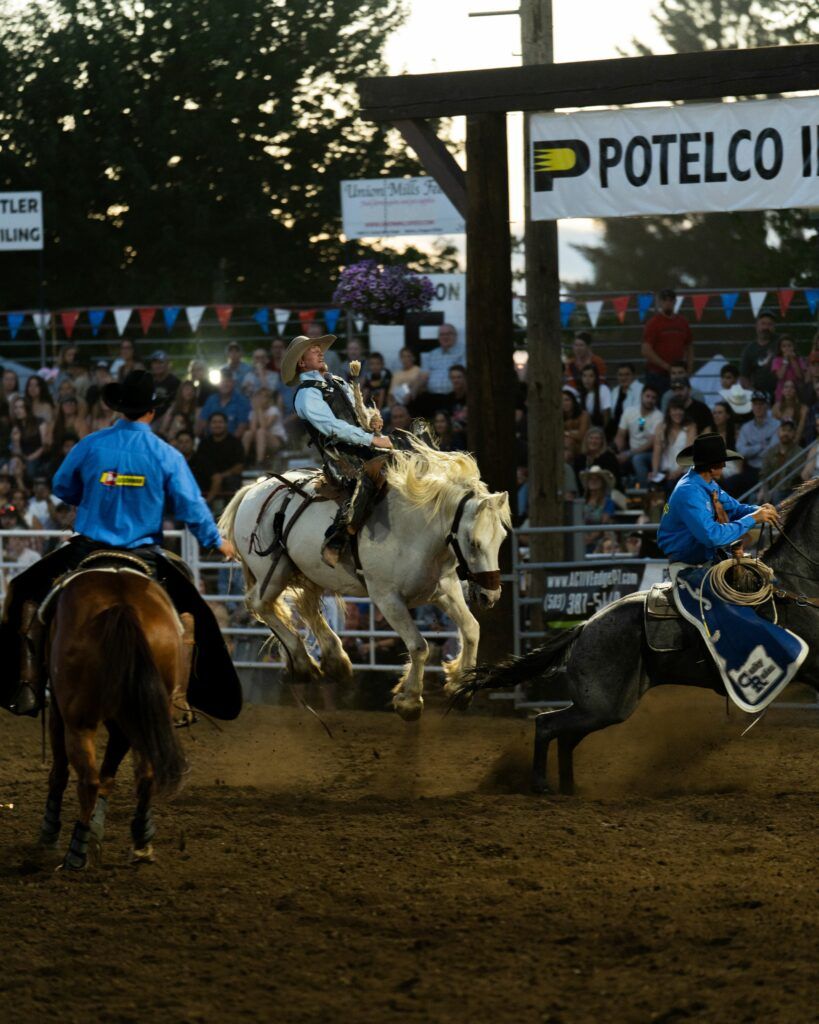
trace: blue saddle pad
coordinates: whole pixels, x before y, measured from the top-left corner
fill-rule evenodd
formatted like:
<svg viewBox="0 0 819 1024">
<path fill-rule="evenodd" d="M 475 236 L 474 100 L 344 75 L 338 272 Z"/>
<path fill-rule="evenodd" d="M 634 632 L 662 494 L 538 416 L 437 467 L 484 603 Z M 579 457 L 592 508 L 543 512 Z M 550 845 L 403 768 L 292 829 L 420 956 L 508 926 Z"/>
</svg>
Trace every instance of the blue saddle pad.
<svg viewBox="0 0 819 1024">
<path fill-rule="evenodd" d="M 734 703 L 746 712 L 760 712 L 793 680 L 808 652 L 808 646 L 802 639 L 783 627 L 760 617 L 753 607 L 730 604 L 715 594 L 707 574 L 709 566 L 684 568 L 677 573 L 674 590 L 675 603 L 682 616 L 698 628 L 718 668 L 727 691 Z"/>
</svg>

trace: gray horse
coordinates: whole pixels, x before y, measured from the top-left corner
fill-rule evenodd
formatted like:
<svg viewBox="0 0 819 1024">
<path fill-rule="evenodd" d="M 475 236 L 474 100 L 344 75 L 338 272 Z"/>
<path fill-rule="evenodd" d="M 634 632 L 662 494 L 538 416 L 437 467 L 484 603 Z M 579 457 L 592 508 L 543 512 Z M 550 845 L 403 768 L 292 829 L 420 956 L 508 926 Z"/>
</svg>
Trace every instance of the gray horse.
<svg viewBox="0 0 819 1024">
<path fill-rule="evenodd" d="M 546 767 L 549 744 L 557 738 L 560 793 L 573 793 L 573 750 L 588 734 L 629 719 L 646 690 L 661 684 L 696 686 L 725 693 L 720 676 L 695 627 L 685 624 L 682 649 L 658 653 L 647 647 L 645 629 L 646 591 L 622 599 L 600 610 L 586 623 L 571 630 L 557 631 L 540 647 L 525 656 L 499 666 L 479 666 L 461 686 L 450 703 L 463 709 L 478 689 L 508 688 L 546 674 L 559 679 L 567 688 L 570 707 L 537 715 L 533 770 L 533 789 L 547 793 Z M 790 597 L 776 599 L 778 622 L 809 642 L 810 650 L 795 680 L 819 690 L 819 557 L 814 557 L 819 529 L 819 478 L 806 483 L 780 507 L 784 530 L 761 557 L 774 570 L 777 590 L 788 592 Z"/>
</svg>

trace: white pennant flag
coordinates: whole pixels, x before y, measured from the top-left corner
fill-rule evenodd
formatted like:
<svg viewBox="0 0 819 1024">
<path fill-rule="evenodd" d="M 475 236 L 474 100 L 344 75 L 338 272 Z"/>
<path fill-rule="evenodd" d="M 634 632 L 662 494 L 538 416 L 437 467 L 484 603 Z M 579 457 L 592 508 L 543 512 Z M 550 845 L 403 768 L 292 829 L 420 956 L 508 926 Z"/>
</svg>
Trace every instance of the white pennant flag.
<svg viewBox="0 0 819 1024">
<path fill-rule="evenodd" d="M 290 318 L 290 311 L 286 309 L 277 308 L 273 310 L 278 334 L 283 337 L 288 322 Z"/>
<path fill-rule="evenodd" d="M 677 314 L 684 301 L 685 296 L 676 296 L 674 310 Z"/>
<path fill-rule="evenodd" d="M 592 327 L 596 327 L 603 305 L 603 300 L 586 300 L 586 308 Z"/>
<path fill-rule="evenodd" d="M 132 308 L 120 308 L 112 310 L 117 330 L 118 336 L 122 336 L 125 330 L 133 312 Z"/>
<path fill-rule="evenodd" d="M 360 335 L 363 335 L 366 323 L 365 318 L 361 317 L 355 317 L 354 322 L 356 333 Z"/>
<path fill-rule="evenodd" d="M 756 318 L 767 296 L 767 291 L 749 291 L 749 297 L 753 316 Z"/>
<path fill-rule="evenodd" d="M 187 318 L 192 332 L 196 332 L 197 329 L 201 321 L 206 306 L 187 306 L 185 309 Z"/>
<path fill-rule="evenodd" d="M 45 332 L 51 321 L 51 316 L 50 312 L 35 312 L 31 315 L 41 341 L 45 336 Z"/>
</svg>

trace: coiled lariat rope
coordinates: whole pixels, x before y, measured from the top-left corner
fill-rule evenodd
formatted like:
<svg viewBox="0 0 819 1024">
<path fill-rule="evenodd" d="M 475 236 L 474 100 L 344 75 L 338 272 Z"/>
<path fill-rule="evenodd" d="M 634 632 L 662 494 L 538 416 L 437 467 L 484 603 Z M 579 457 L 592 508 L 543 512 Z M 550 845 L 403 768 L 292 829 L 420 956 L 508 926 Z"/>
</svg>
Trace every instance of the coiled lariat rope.
<svg viewBox="0 0 819 1024">
<path fill-rule="evenodd" d="M 719 597 L 732 604 L 746 606 L 759 606 L 771 600 L 774 593 L 774 570 L 759 559 L 747 556 L 724 559 L 709 569 L 700 588 L 701 602 L 703 588 L 706 580 L 710 580 L 712 588 Z M 737 573 L 734 582 L 742 584 L 743 589 L 738 589 L 728 581 L 729 573 Z M 751 589 L 756 584 L 756 589 Z"/>
</svg>

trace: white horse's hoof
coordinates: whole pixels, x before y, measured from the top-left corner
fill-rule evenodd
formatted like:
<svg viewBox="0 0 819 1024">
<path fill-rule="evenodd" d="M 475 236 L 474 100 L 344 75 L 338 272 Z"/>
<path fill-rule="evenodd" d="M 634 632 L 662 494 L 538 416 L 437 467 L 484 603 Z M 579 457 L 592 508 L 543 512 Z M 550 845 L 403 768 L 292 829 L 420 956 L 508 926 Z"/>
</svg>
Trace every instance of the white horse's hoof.
<svg viewBox="0 0 819 1024">
<path fill-rule="evenodd" d="M 135 848 L 132 849 L 130 863 L 136 865 L 155 862 L 155 854 L 152 845 L 149 844 L 144 847 L 139 849 Z"/>
<path fill-rule="evenodd" d="M 405 721 L 417 721 L 421 716 L 423 711 L 424 703 L 423 698 L 418 698 L 415 700 L 401 700 L 396 697 L 393 701 L 394 708 L 398 715 Z"/>
</svg>

